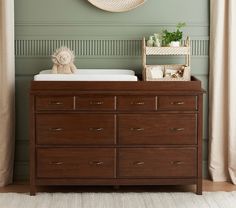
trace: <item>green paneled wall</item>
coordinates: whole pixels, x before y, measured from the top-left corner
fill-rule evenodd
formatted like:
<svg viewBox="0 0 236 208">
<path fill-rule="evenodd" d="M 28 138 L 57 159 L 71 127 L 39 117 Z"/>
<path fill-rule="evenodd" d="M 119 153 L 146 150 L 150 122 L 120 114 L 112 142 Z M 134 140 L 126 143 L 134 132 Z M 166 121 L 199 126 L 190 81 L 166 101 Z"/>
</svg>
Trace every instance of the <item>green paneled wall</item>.
<svg viewBox="0 0 236 208">
<path fill-rule="evenodd" d="M 127 68 L 135 70 L 137 73 L 141 73 L 141 40 L 143 36 L 148 36 L 155 32 L 159 32 L 164 28 L 173 29 L 178 22 L 186 22 L 187 26 L 184 30 L 185 35 L 190 35 L 192 42 L 192 73 L 202 80 L 204 89 L 208 90 L 208 59 L 209 37 L 209 0 L 149 0 L 142 6 L 132 11 L 124 13 L 112 13 L 103 11 L 96 8 L 85 0 L 15 0 L 15 41 L 16 45 L 15 49 L 16 59 L 16 145 L 14 180 L 28 180 L 28 147 L 29 143 L 28 138 L 28 98 L 29 84 L 35 74 L 41 70 L 51 68 L 51 64 L 50 55 L 54 49 L 63 45 L 70 47 L 75 51 L 76 57 L 76 65 L 80 68 Z M 207 176 L 207 160 L 208 128 L 207 124 L 208 104 L 207 93 L 204 97 L 204 132 L 203 136 L 204 148 L 204 175 Z M 183 61 L 178 57 L 173 58 L 163 57 L 156 57 L 149 60 L 150 63 L 173 63 Z"/>
</svg>

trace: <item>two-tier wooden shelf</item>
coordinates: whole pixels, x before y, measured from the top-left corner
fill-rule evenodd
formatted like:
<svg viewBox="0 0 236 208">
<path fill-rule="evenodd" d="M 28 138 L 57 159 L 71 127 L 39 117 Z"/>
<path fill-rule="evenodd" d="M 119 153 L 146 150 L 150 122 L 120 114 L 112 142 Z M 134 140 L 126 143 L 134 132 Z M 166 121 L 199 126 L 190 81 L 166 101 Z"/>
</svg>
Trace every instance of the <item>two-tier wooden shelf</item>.
<svg viewBox="0 0 236 208">
<path fill-rule="evenodd" d="M 142 52 L 143 78 L 144 81 L 190 81 L 191 77 L 190 68 L 190 59 L 191 53 L 190 40 L 188 36 L 183 46 L 177 47 L 147 47 L 145 38 L 143 38 L 142 43 Z M 161 65 L 147 65 L 147 56 L 156 56 L 185 56 L 185 64 Z M 159 78 L 153 78 L 151 75 L 150 67 L 152 67 L 153 66 L 162 66 L 164 70 L 167 68 L 176 69 L 180 69 L 184 67 L 183 75 L 182 77 L 174 78 L 167 77 Z"/>
</svg>

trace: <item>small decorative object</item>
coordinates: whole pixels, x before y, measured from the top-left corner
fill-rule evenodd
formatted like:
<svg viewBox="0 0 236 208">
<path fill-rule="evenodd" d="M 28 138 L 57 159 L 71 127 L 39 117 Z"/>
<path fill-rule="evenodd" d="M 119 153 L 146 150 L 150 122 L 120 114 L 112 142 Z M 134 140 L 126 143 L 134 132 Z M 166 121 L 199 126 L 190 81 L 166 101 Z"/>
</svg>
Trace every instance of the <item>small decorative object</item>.
<svg viewBox="0 0 236 208">
<path fill-rule="evenodd" d="M 151 73 L 152 78 L 163 78 L 164 72 L 163 74 L 164 70 L 164 67 L 160 65 L 159 66 L 155 65 L 157 66 L 149 66 L 149 69 Z"/>
<path fill-rule="evenodd" d="M 52 56 L 52 60 L 54 64 L 52 69 L 52 73 L 55 74 L 68 74 L 75 73 L 76 69 L 76 67 L 73 62 L 74 62 L 74 54 L 69 48 L 65 47 L 60 47 L 62 48 L 57 49 Z"/>
<path fill-rule="evenodd" d="M 164 77 L 167 78 L 171 78 L 171 73 L 165 73 Z"/>
<path fill-rule="evenodd" d="M 165 74 L 170 74 L 171 76 L 177 73 L 178 70 L 177 69 L 167 68 L 165 70 Z"/>
<path fill-rule="evenodd" d="M 154 47 L 161 47 L 161 35 L 157 33 L 155 33 L 154 36 Z"/>
<path fill-rule="evenodd" d="M 171 41 L 169 45 L 171 47 L 180 47 L 180 41 Z"/>
<path fill-rule="evenodd" d="M 128 11 L 134 9 L 139 6 L 145 3 L 148 0 L 88 0 L 88 2 L 89 2 L 95 6 L 103 10 L 113 12 L 123 12 Z"/>
<path fill-rule="evenodd" d="M 167 30 L 163 30 L 162 33 L 163 33 L 162 38 L 163 43 L 165 46 L 178 47 L 180 46 L 180 40 L 181 42 L 183 35 L 183 31 L 182 33 L 181 28 L 185 27 L 186 25 L 186 23 L 178 23 L 176 27 L 176 31 L 172 32 L 171 32 Z"/>
<path fill-rule="evenodd" d="M 147 42 L 147 46 L 149 47 L 153 47 L 154 45 L 154 36 L 150 36 L 148 41 Z"/>
<path fill-rule="evenodd" d="M 184 67 L 183 69 L 184 65 L 183 67 L 181 65 L 181 69 L 177 69 L 167 68 L 165 71 L 165 77 L 174 78 L 179 78 L 183 77 L 183 73 Z"/>
</svg>

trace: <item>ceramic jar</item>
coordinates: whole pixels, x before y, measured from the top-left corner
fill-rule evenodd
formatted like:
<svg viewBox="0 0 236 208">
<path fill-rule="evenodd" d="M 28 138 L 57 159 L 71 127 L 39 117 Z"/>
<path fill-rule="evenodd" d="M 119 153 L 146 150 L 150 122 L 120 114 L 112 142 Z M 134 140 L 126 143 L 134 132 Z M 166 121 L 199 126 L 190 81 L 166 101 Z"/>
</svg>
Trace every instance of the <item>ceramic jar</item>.
<svg viewBox="0 0 236 208">
<path fill-rule="evenodd" d="M 149 47 L 153 47 L 154 45 L 154 36 L 150 36 L 148 41 L 147 42 L 147 46 Z"/>
<path fill-rule="evenodd" d="M 180 47 L 180 41 L 171 41 L 170 45 L 168 46 L 173 47 Z"/>
</svg>

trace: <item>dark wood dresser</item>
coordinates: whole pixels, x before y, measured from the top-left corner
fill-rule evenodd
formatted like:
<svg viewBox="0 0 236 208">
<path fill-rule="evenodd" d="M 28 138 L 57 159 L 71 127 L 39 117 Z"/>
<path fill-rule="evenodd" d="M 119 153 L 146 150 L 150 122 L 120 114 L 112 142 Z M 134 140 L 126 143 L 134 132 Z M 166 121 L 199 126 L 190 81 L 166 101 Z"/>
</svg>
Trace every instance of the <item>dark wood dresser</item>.
<svg viewBox="0 0 236 208">
<path fill-rule="evenodd" d="M 200 81 L 193 77 L 191 82 L 145 82 L 141 81 L 135 82 L 79 82 L 57 81 L 32 81 L 30 93 L 30 179 L 31 195 L 35 195 L 36 186 L 56 185 L 175 185 L 196 184 L 196 194 L 202 194 L 202 106 L 203 92 Z"/>
</svg>

